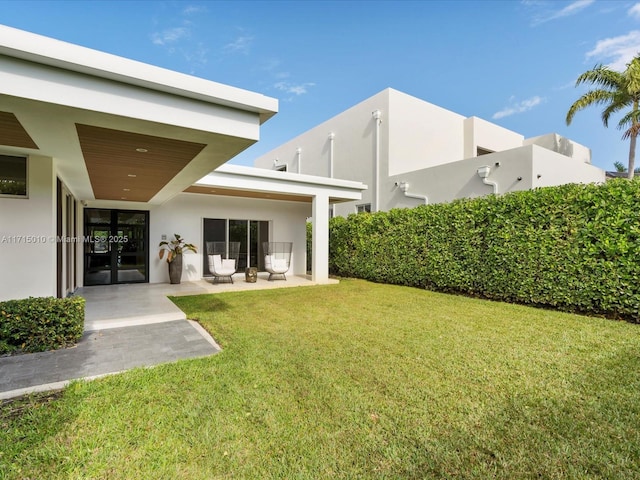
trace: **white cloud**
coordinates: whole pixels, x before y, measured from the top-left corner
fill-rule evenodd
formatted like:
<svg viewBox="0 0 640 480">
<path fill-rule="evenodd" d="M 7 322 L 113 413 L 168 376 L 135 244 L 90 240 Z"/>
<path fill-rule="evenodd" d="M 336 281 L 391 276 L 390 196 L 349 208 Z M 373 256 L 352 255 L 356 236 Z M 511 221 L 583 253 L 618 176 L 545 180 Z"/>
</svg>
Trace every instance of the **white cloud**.
<svg viewBox="0 0 640 480">
<path fill-rule="evenodd" d="M 634 30 L 625 35 L 605 39 L 598 41 L 593 49 L 586 54 L 586 59 L 594 59 L 601 63 L 606 63 L 611 69 L 620 71 L 624 70 L 633 57 L 640 53 L 640 31 Z"/>
<path fill-rule="evenodd" d="M 492 117 L 494 119 L 499 119 L 507 117 L 516 114 L 523 113 L 530 110 L 544 102 L 545 99 L 539 96 L 535 96 L 528 99 L 515 103 L 513 103 L 514 98 L 509 99 L 512 104 L 495 113 Z"/>
<path fill-rule="evenodd" d="M 299 84 L 294 84 L 282 81 L 274 84 L 274 88 L 275 88 L 286 93 L 293 94 L 297 96 L 304 94 L 308 92 L 307 88 L 316 85 L 310 82 Z"/>
<path fill-rule="evenodd" d="M 552 10 L 535 16 L 532 21 L 532 25 L 538 25 L 550 21 L 578 14 L 580 12 L 595 2 L 595 0 L 575 0 L 563 8 L 556 10 Z M 529 2 L 524 5 L 536 6 L 540 5 L 536 2 Z"/>
<path fill-rule="evenodd" d="M 206 8 L 201 6 L 190 5 L 186 7 L 185 7 L 182 12 L 185 15 L 192 15 L 204 12 L 206 12 Z"/>
<path fill-rule="evenodd" d="M 640 19 L 640 3 L 635 3 L 627 12 L 628 15 L 637 19 Z"/>
<path fill-rule="evenodd" d="M 151 35 L 152 42 L 157 45 L 168 45 L 176 42 L 184 37 L 188 37 L 190 33 L 189 29 L 182 27 L 177 27 L 173 28 L 167 29 L 161 32 L 156 32 Z"/>
<path fill-rule="evenodd" d="M 223 50 L 228 53 L 248 53 L 250 49 L 254 36 L 243 35 L 238 37 L 233 42 L 229 43 L 223 47 Z"/>
</svg>

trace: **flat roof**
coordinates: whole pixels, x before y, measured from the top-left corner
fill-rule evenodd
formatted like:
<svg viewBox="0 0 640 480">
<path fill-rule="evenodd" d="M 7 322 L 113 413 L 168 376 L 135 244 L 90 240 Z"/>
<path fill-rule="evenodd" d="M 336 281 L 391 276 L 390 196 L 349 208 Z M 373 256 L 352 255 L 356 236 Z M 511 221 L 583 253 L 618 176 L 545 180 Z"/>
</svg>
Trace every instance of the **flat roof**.
<svg viewBox="0 0 640 480">
<path fill-rule="evenodd" d="M 62 41 L 0 24 L 0 54 L 11 57 L 124 83 L 242 110 L 259 113 L 261 124 L 278 112 L 278 100 L 261 94 L 181 73 Z"/>
</svg>

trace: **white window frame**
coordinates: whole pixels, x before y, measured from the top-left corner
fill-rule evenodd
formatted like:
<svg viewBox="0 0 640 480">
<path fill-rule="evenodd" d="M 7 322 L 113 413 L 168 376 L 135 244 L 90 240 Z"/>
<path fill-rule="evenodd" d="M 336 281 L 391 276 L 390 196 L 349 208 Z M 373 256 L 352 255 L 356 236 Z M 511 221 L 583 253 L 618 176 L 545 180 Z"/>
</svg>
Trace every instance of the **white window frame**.
<svg viewBox="0 0 640 480">
<path fill-rule="evenodd" d="M 356 207 L 356 213 L 360 214 L 361 213 L 371 213 L 371 203 L 368 203 L 364 204 L 357 204 Z"/>
</svg>

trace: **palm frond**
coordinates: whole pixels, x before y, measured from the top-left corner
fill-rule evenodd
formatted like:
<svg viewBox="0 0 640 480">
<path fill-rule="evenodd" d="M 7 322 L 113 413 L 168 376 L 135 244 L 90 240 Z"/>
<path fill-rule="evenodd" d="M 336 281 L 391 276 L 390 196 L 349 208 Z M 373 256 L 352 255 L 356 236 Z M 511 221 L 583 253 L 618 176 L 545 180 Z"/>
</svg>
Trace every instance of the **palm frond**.
<svg viewBox="0 0 640 480">
<path fill-rule="evenodd" d="M 627 64 L 627 68 L 624 73 L 626 78 L 627 87 L 627 91 L 631 94 L 635 94 L 637 95 L 640 90 L 640 56 L 636 56 Z"/>
<path fill-rule="evenodd" d="M 625 140 L 629 139 L 633 137 L 637 137 L 640 133 L 640 123 L 634 123 L 622 134 L 622 139 Z M 620 129 L 624 128 L 619 125 L 618 129 Z"/>
<path fill-rule="evenodd" d="M 612 92 L 602 89 L 588 91 L 572 104 L 567 114 L 566 119 L 567 125 L 571 124 L 573 118 L 577 112 L 591 106 L 596 105 L 609 104 L 613 101 L 614 95 Z"/>
<path fill-rule="evenodd" d="M 634 125 L 640 123 L 640 110 L 636 109 L 632 109 L 623 116 L 618 123 L 617 127 L 620 131 Z"/>
<path fill-rule="evenodd" d="M 615 71 L 606 66 L 600 65 L 596 65 L 594 69 L 584 72 L 577 78 L 575 86 L 578 86 L 582 84 L 589 84 L 597 86 L 610 91 L 619 90 L 623 87 L 625 80 L 624 75 L 620 72 Z"/>
</svg>

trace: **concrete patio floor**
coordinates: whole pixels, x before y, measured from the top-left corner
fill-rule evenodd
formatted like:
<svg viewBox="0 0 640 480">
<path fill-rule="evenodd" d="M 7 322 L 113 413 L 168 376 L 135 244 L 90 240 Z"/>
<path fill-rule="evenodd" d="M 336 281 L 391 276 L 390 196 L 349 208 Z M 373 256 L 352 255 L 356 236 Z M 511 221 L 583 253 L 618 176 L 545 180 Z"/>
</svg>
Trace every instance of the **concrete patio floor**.
<svg viewBox="0 0 640 480">
<path fill-rule="evenodd" d="M 182 359 L 207 356 L 221 351 L 214 339 L 197 323 L 187 320 L 185 314 L 166 296 L 178 296 L 315 285 L 308 277 L 287 276 L 287 280 L 267 281 L 268 274 L 260 273 L 256 283 L 245 282 L 243 274 L 234 275 L 234 283 L 216 283 L 206 280 L 177 284 L 129 284 L 83 287 L 74 294 L 86 298 L 85 313 L 85 335 L 75 347 L 55 351 L 0 357 L 0 400 L 11 398 L 35 392 L 60 389 L 73 380 L 91 379 L 137 367 L 147 367 Z"/>
<path fill-rule="evenodd" d="M 256 283 L 246 283 L 244 274 L 233 275 L 234 283 L 215 283 L 211 280 L 202 280 L 174 285 L 168 284 L 150 284 L 146 283 L 113 285 L 85 287 L 77 290 L 76 295 L 86 298 L 85 319 L 85 330 L 93 330 L 135 325 L 140 325 L 185 319 L 185 314 L 172 302 L 166 297 L 266 289 L 295 287 L 315 285 L 308 276 L 287 276 L 287 280 L 279 280 L 267 281 L 268 273 L 259 273 Z"/>
</svg>

